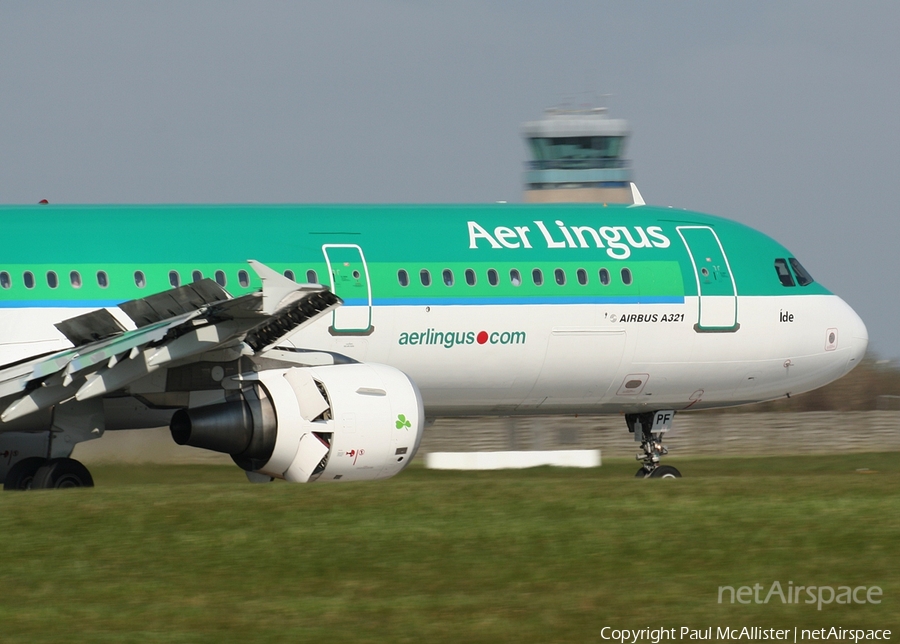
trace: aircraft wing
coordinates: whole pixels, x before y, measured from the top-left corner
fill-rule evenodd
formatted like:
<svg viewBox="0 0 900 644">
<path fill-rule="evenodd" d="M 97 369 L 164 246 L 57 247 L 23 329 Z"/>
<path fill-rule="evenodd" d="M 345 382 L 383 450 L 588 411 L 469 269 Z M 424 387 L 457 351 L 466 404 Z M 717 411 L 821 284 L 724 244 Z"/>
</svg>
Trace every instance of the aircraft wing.
<svg viewBox="0 0 900 644">
<path fill-rule="evenodd" d="M 209 351 L 231 349 L 256 353 L 274 345 L 291 333 L 341 304 L 341 300 L 321 284 L 298 284 L 253 259 L 249 263 L 262 279 L 263 289 L 234 299 L 213 280 L 207 279 L 118 305 L 138 328 L 127 331 L 107 309 L 100 309 L 64 321 L 55 325 L 75 347 L 0 368 L 0 400 L 10 401 L 0 414 L 0 420 L 7 422 L 70 399 L 85 400 L 116 391 L 164 366 L 188 362 Z"/>
</svg>

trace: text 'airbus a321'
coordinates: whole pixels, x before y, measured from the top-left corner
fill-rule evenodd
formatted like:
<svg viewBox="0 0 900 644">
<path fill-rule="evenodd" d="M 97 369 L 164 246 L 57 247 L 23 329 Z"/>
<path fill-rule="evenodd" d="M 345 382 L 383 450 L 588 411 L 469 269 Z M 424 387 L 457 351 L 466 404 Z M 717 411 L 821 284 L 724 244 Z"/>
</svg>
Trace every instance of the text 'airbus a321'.
<svg viewBox="0 0 900 644">
<path fill-rule="evenodd" d="M 92 486 L 88 469 L 70 457 L 74 446 L 113 430 L 169 426 L 176 442 L 230 454 L 251 480 L 323 481 L 379 479 L 399 473 L 416 454 L 427 418 L 447 416 L 622 413 L 640 445 L 641 477 L 678 476 L 676 469 L 660 464 L 663 437 L 677 411 L 740 405 L 803 392 L 833 381 L 857 365 L 867 349 L 867 329 L 851 307 L 812 278 L 788 250 L 771 238 L 735 222 L 692 212 L 639 205 L 568 204 L 564 205 L 330 205 L 0 206 L 0 418 L 0 473 L 7 489 Z"/>
</svg>

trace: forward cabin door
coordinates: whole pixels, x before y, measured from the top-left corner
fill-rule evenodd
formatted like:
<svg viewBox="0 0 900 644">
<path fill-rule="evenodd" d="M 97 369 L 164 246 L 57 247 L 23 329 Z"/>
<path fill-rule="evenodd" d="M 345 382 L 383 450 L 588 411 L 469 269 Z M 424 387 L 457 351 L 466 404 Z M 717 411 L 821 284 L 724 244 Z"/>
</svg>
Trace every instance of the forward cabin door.
<svg viewBox="0 0 900 644">
<path fill-rule="evenodd" d="M 347 335 L 368 335 L 373 331 L 372 322 L 372 299 L 370 278 L 366 261 L 361 247 L 354 244 L 327 244 L 322 247 L 328 269 L 331 290 L 345 302 L 333 311 L 333 322 L 329 330 L 332 334 Z"/>
<path fill-rule="evenodd" d="M 694 328 L 700 332 L 733 332 L 739 328 L 738 319 L 737 288 L 724 249 L 715 231 L 710 226 L 679 226 L 677 229 L 687 249 L 694 268 L 699 302 L 698 320 Z"/>
</svg>

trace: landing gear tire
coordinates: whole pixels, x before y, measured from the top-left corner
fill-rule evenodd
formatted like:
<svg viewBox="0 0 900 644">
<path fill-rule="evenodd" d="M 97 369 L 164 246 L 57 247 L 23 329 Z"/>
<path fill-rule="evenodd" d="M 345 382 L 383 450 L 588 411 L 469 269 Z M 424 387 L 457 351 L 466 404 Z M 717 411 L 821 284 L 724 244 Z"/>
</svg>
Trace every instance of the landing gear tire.
<svg viewBox="0 0 900 644">
<path fill-rule="evenodd" d="M 39 457 L 31 457 L 20 460 L 10 468 L 4 481 L 3 490 L 26 490 L 31 489 L 35 475 L 40 468 L 47 463 L 46 459 Z"/>
<path fill-rule="evenodd" d="M 634 434 L 635 441 L 640 443 L 641 452 L 636 455 L 636 459 L 644 464 L 635 474 L 635 478 L 681 478 L 681 474 L 675 467 L 660 465 L 660 458 L 668 454 L 668 449 L 662 444 L 664 434 L 674 412 L 675 411 L 664 411 L 625 414 L 625 418 L 629 431 Z M 660 430 L 654 433 L 654 417 L 660 420 L 658 424 Z"/>
<path fill-rule="evenodd" d="M 665 479 L 680 478 L 682 477 L 681 473 L 674 467 L 666 465 L 661 465 L 648 474 L 647 478 L 661 478 Z"/>
<path fill-rule="evenodd" d="M 94 487 L 93 479 L 85 466 L 76 460 L 68 458 L 50 459 L 35 473 L 31 489 L 46 489 Z"/>
</svg>

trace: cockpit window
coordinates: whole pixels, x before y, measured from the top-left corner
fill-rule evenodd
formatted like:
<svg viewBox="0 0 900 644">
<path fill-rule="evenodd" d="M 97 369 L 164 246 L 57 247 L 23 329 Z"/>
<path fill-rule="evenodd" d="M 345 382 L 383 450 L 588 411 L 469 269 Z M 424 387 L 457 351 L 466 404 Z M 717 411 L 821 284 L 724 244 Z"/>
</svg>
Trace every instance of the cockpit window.
<svg viewBox="0 0 900 644">
<path fill-rule="evenodd" d="M 795 283 L 787 262 L 784 258 L 777 258 L 774 263 L 775 268 L 782 285 L 787 287 L 791 287 L 795 286 Z"/>
<path fill-rule="evenodd" d="M 794 258 L 789 258 L 789 262 L 797 279 L 797 283 L 801 286 L 807 286 L 815 281 L 812 277 L 800 263 L 799 261 Z"/>
</svg>

